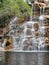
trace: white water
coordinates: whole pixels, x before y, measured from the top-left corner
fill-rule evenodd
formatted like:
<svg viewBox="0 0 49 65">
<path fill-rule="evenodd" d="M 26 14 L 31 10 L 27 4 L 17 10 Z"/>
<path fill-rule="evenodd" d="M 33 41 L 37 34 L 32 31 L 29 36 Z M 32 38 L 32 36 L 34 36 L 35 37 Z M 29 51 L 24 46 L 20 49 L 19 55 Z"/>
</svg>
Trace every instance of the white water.
<svg viewBox="0 0 49 65">
<path fill-rule="evenodd" d="M 31 21 L 27 21 L 24 25 L 24 30 L 23 28 L 22 33 L 17 34 L 19 33 L 15 33 L 16 29 L 14 30 L 13 28 L 12 31 L 9 33 L 14 33 L 9 35 L 12 36 L 13 40 L 13 50 L 38 50 L 36 49 L 40 50 L 43 46 L 44 48 L 45 43 L 45 39 L 42 37 L 40 36 L 43 35 L 44 35 L 44 31 L 45 27 L 43 26 L 44 27 L 39 26 L 39 30 L 40 34 L 37 39 L 36 36 L 34 33 L 35 33 L 34 24 L 36 23 L 40 24 L 36 21 L 37 22 Z M 16 41 L 19 40 L 18 42 Z M 12 23 L 11 25 L 13 25 Z M 11 28 L 12 28 L 12 27 L 11 26 Z M 42 31 L 43 31 L 43 32 L 42 33 Z"/>
<path fill-rule="evenodd" d="M 0 42 L 0 51 L 4 51 L 5 49 L 6 40 L 5 38 L 3 42 Z"/>
</svg>

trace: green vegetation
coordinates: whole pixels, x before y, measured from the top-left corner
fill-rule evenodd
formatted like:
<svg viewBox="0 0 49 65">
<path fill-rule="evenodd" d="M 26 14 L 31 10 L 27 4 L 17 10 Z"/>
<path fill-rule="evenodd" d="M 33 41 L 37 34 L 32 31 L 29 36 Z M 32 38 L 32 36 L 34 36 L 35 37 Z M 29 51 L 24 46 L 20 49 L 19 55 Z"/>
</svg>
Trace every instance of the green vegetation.
<svg viewBox="0 0 49 65">
<path fill-rule="evenodd" d="M 24 12 L 27 12 L 27 14 L 31 15 L 31 7 L 23 0 L 0 0 L 0 27 L 4 27 L 5 23 L 9 23 L 10 19 L 15 16 L 24 16 Z"/>
</svg>

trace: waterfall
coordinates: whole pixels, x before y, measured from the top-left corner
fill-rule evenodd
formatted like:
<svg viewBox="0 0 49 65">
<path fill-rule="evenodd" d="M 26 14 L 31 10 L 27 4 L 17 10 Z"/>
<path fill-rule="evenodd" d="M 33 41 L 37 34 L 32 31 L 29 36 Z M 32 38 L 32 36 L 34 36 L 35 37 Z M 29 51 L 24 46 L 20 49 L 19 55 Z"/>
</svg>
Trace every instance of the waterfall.
<svg viewBox="0 0 49 65">
<path fill-rule="evenodd" d="M 30 17 L 30 21 L 27 21 L 20 25 L 17 30 L 17 27 L 15 27 L 15 24 L 18 18 L 16 17 L 10 21 L 10 23 L 9 23 L 9 27 L 11 31 L 8 33 L 9 36 L 12 36 L 13 39 L 13 50 L 22 50 L 23 51 L 23 50 L 40 50 L 43 47 L 44 48 L 45 41 L 44 38 L 42 36 L 44 36 L 45 28 L 43 25 L 42 26 L 40 24 L 39 21 L 42 21 L 42 24 L 44 19 L 44 15 L 43 16 L 41 11 L 41 7 L 40 7 L 40 17 L 39 17 L 39 21 L 38 22 L 36 18 L 33 21 L 32 16 Z M 33 11 L 33 4 L 32 4 L 32 8 L 31 11 Z M 34 3 L 35 4 L 37 3 L 37 0 Z M 23 28 L 22 32 L 20 32 L 21 30 Z M 5 45 L 5 42 L 4 42 L 4 45 Z M 35 17 L 35 15 L 34 16 Z M 21 26 L 21 28 L 20 27 Z M 20 29 L 18 30 L 18 29 Z M 42 32 L 42 31 L 44 31 Z M 30 3 L 30 2 L 29 2 Z M 24 27 L 24 28 L 23 28 Z"/>
</svg>

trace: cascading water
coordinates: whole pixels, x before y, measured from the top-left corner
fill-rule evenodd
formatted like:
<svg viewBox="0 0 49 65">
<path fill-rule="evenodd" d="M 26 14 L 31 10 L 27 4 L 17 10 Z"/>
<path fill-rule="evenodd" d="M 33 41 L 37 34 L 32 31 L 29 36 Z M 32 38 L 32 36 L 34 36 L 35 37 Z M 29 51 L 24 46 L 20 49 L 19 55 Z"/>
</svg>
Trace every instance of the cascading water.
<svg viewBox="0 0 49 65">
<path fill-rule="evenodd" d="M 43 15 L 41 15 L 42 13 L 41 13 L 41 7 L 40 7 L 40 16 L 38 21 L 36 20 L 35 15 L 34 16 L 35 19 L 32 19 L 32 16 L 31 16 L 31 20 L 30 21 L 26 21 L 23 25 L 18 26 L 18 28 L 15 26 L 15 24 L 17 20 L 17 17 L 15 17 L 14 19 L 12 19 L 12 21 L 10 21 L 10 23 L 9 23 L 10 32 L 7 34 L 13 38 L 13 50 L 40 50 L 41 48 L 44 48 L 44 45 L 45 45 L 45 38 L 44 38 L 44 34 L 45 34 L 45 26 L 43 26 L 44 23 L 43 23 L 43 19 L 44 19 Z M 37 0 L 34 2 L 34 4 L 37 4 Z M 23 28 L 22 32 L 17 32 L 19 30 L 20 31 Z M 32 10 L 33 10 L 33 5 L 32 5 Z M 43 24 L 41 25 L 40 22 Z M 42 22 L 41 21 L 42 21 Z M 24 28 L 23 27 L 24 27 Z"/>
<path fill-rule="evenodd" d="M 0 42 L 0 51 L 5 51 L 5 49 L 6 39 L 2 39 L 4 40 Z"/>
<path fill-rule="evenodd" d="M 41 46 L 41 49 L 43 47 L 44 48 L 45 45 L 45 38 L 44 35 L 45 35 L 45 24 L 47 22 L 44 16 L 45 16 L 44 11 L 45 11 L 45 8 L 40 6 L 40 17 L 39 17 L 40 27 L 39 27 L 39 30 L 40 30 L 40 36 L 42 40 L 41 40 L 39 44 L 39 48 Z M 43 8 L 43 11 L 42 8 Z M 43 42 L 42 41 L 43 40 Z M 43 38 L 42 38 L 43 37 Z M 41 45 L 40 44 L 41 44 Z"/>
<path fill-rule="evenodd" d="M 5 51 L 4 53 L 5 49 L 6 39 L 4 39 L 3 42 L 1 40 L 0 45 L 0 62 L 3 61 L 4 61 L 3 63 L 5 63 L 5 56 Z"/>
<path fill-rule="evenodd" d="M 33 49 L 33 44 L 32 46 L 33 42 L 32 44 L 31 40 L 35 35 L 34 34 L 34 30 L 33 26 L 34 22 L 30 21 L 28 21 L 25 25 L 25 27 L 23 31 L 23 40 L 22 38 L 20 43 L 23 43 L 21 45 L 21 49 L 24 50 L 28 50 L 32 49 L 33 51 L 32 47 Z M 21 37 L 20 36 L 20 38 L 21 38 Z"/>
<path fill-rule="evenodd" d="M 16 33 L 17 30 L 15 26 L 15 22 L 17 21 L 17 17 L 16 17 L 13 19 L 12 20 L 9 25 L 9 26 L 11 30 L 8 35 L 12 37 L 13 39 L 13 50 L 15 50 L 19 49 L 18 43 L 20 42 L 17 42 L 19 39 L 18 33 Z"/>
</svg>

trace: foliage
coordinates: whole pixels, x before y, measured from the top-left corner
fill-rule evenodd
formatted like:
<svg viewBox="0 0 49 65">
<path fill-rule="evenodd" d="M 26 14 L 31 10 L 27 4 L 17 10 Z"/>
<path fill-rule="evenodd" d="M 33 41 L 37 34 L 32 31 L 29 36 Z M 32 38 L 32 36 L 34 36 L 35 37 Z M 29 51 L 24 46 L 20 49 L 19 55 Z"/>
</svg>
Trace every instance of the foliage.
<svg viewBox="0 0 49 65">
<path fill-rule="evenodd" d="M 29 14 L 31 14 L 31 9 L 29 5 L 23 0 L 0 0 L 0 26 L 4 24 L 1 24 L 6 22 L 4 21 L 8 21 L 8 23 L 10 19 L 14 16 L 23 16 L 23 14 L 26 10 L 27 14 L 31 15 Z"/>
</svg>

